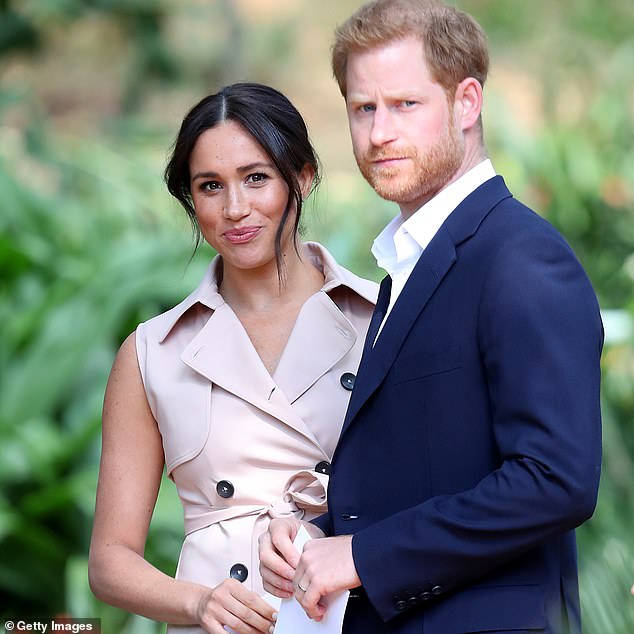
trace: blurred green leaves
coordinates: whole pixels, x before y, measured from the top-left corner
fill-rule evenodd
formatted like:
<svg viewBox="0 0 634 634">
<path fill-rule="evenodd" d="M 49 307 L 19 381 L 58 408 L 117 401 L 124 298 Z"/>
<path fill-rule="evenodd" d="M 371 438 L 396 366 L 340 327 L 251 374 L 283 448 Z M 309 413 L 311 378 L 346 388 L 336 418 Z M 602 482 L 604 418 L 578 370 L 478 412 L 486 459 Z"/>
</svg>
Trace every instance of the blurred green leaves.
<svg viewBox="0 0 634 634">
<path fill-rule="evenodd" d="M 187 222 L 176 223 L 152 211 L 149 205 L 162 196 L 160 176 L 143 177 L 124 157 L 95 145 L 73 152 L 73 141 L 62 141 L 43 132 L 36 155 L 27 151 L 24 139 L 15 138 L 15 130 L 0 129 L 4 148 L 0 151 L 0 192 L 3 212 L 0 216 L 0 261 L 2 268 L 0 303 L 0 369 L 1 383 L 0 442 L 0 590 L 3 596 L 3 616 L 65 613 L 71 598 L 63 579 L 78 585 L 78 567 L 85 564 L 93 510 L 99 449 L 100 411 L 105 383 L 116 347 L 137 323 L 179 301 L 199 279 L 209 254 L 201 254 L 188 265 L 192 249 Z M 168 513 L 159 510 L 147 552 L 167 570 L 173 565 L 181 519 L 172 495 Z M 92 600 L 90 613 L 76 616 L 100 615 L 102 609 Z M 84 567 L 82 593 L 88 592 Z M 128 616 L 118 616 L 122 628 Z M 161 205 L 175 212 L 171 204 Z"/>
<path fill-rule="evenodd" d="M 634 4 L 618 2 L 614 12 L 601 12 L 594 25 L 587 17 L 589 3 L 575 4 L 570 21 L 577 23 L 584 17 L 586 38 L 574 38 L 567 32 L 540 47 L 527 60 L 527 66 L 543 63 L 543 80 L 530 85 L 535 92 L 526 95 L 541 105 L 538 122 L 528 121 L 508 107 L 508 102 L 496 95 L 487 116 L 495 123 L 486 128 L 495 165 L 508 177 L 512 190 L 562 231 L 584 265 L 606 312 L 606 346 L 602 360 L 603 469 L 598 505 L 593 518 L 578 530 L 581 593 L 584 631 L 590 634 L 625 634 L 634 631 L 634 601 L 628 592 L 634 581 L 634 545 L 631 538 L 634 515 L 632 484 L 634 476 L 634 266 L 634 75 L 632 39 L 622 37 L 625 24 L 629 34 L 634 26 Z M 556 63 L 552 48 L 566 49 L 565 63 Z M 556 19 L 543 27 L 547 32 L 561 25 Z M 552 5 L 549 12 L 563 9 Z M 590 57 L 598 61 L 589 67 Z"/>
</svg>

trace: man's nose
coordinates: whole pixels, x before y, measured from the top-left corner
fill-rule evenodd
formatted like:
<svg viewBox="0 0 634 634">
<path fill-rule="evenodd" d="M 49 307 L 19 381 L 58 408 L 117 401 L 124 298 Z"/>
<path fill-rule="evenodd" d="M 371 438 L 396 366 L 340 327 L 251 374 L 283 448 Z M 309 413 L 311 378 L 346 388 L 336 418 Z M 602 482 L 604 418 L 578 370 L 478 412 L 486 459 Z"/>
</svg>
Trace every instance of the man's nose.
<svg viewBox="0 0 634 634">
<path fill-rule="evenodd" d="M 396 128 L 393 114 L 385 106 L 377 106 L 374 114 L 370 138 L 371 143 L 375 146 L 381 146 L 392 141 L 396 140 L 397 136 Z"/>
</svg>

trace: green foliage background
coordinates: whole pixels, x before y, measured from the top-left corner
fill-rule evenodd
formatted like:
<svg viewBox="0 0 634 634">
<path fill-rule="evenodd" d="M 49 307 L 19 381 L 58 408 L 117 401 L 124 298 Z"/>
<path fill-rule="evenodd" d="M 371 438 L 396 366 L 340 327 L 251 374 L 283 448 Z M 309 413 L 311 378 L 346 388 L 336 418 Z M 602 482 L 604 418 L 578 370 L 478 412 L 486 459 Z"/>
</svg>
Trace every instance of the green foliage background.
<svg viewBox="0 0 634 634">
<path fill-rule="evenodd" d="M 304 113 L 325 166 L 325 179 L 308 215 L 306 236 L 323 240 L 348 267 L 377 280 L 380 276 L 368 253 L 371 240 L 396 209 L 377 199 L 357 173 L 351 157 L 342 102 L 327 69 L 331 29 L 361 3 L 354 0 L 182 0 L 0 0 L 0 618 L 64 614 L 102 618 L 105 632 L 128 634 L 162 631 L 163 626 L 100 604 L 87 587 L 86 564 L 99 456 L 100 411 L 106 379 L 117 347 L 137 323 L 175 304 L 195 286 L 211 254 L 203 249 L 190 261 L 192 242 L 188 223 L 164 190 L 161 179 L 166 154 L 184 112 L 199 98 L 227 82 L 248 79 L 271 83 L 287 92 Z M 604 308 L 607 342 L 603 362 L 604 468 L 598 512 L 579 532 L 582 600 L 586 633 L 627 634 L 634 631 L 634 599 L 627 593 L 634 580 L 634 546 L 632 542 L 634 462 L 634 123 L 634 3 L 616 0 L 575 2 L 466 0 L 457 3 L 481 20 L 491 39 L 493 63 L 484 118 L 488 146 L 495 165 L 514 191 L 562 230 L 586 267 Z M 182 529 L 181 510 L 169 481 L 160 494 L 147 549 L 149 560 L 173 573 Z"/>
</svg>

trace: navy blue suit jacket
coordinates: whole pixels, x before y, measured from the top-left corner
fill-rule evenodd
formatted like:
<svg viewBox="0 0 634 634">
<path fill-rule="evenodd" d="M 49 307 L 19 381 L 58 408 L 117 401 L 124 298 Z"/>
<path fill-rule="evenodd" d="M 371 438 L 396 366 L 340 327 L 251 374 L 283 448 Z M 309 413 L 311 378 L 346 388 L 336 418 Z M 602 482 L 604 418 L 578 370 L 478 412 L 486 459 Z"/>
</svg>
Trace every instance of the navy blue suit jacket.
<svg viewBox="0 0 634 634">
<path fill-rule="evenodd" d="M 596 503 L 601 457 L 599 386 L 603 333 L 596 296 L 573 251 L 551 225 L 513 198 L 499 175 L 482 185 L 454 210 L 424 251 L 372 348 L 372 343 L 389 301 L 389 283 L 384 280 L 337 450 L 332 461 L 328 499 L 330 512 L 314 521 L 328 534 L 353 534 L 353 557 L 363 586 L 349 602 L 344 634 L 398 633 L 459 634 L 470 632 L 580 632 L 574 528 L 592 515 Z"/>
</svg>

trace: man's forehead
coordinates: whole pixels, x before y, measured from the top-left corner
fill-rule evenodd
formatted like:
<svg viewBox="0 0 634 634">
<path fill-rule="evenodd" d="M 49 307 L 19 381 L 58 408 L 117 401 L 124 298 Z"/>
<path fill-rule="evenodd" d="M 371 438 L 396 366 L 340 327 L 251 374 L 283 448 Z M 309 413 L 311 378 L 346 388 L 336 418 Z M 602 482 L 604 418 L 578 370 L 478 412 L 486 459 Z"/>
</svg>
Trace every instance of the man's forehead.
<svg viewBox="0 0 634 634">
<path fill-rule="evenodd" d="M 356 51 L 349 56 L 346 72 L 347 98 L 350 100 L 378 92 L 400 96 L 406 96 L 402 93 L 410 93 L 419 91 L 428 83 L 436 83 L 426 63 L 421 41 L 412 37 L 361 51 Z"/>
</svg>

